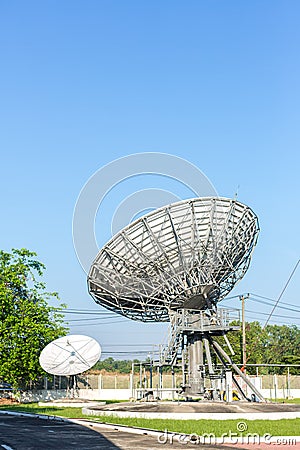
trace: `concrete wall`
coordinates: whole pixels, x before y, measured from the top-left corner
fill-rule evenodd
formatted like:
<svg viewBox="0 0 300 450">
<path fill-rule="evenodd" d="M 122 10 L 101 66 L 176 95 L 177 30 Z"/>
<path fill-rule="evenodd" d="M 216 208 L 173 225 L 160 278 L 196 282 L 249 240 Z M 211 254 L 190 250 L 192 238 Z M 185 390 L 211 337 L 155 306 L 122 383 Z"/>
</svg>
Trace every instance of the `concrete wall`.
<svg viewBox="0 0 300 450">
<path fill-rule="evenodd" d="M 129 400 L 131 396 L 131 390 L 127 389 L 79 389 L 76 394 L 79 398 L 91 400 Z M 21 398 L 20 398 L 22 402 L 28 402 L 49 401 L 58 399 L 65 398 L 68 394 L 67 390 L 35 390 L 31 391 L 25 391 L 21 393 Z"/>
</svg>

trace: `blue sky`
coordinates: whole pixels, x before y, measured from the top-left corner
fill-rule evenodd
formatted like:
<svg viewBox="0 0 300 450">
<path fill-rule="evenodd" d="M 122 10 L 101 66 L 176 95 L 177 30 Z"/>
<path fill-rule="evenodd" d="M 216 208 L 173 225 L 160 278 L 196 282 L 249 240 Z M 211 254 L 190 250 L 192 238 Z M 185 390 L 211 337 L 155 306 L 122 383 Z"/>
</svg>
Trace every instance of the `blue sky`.
<svg viewBox="0 0 300 450">
<path fill-rule="evenodd" d="M 76 200 L 83 185 L 94 172 L 116 158 L 139 152 L 163 152 L 179 156 L 193 163 L 205 173 L 221 196 L 233 197 L 238 187 L 238 199 L 253 208 L 260 220 L 261 232 L 249 272 L 232 293 L 252 292 L 272 298 L 277 297 L 299 256 L 299 211 L 300 33 L 299 28 L 300 6 L 298 1 L 157 1 L 125 1 L 26 1 L 2 2 L 0 6 L 0 44 L 1 60 L 0 83 L 1 212 L 1 248 L 26 247 L 36 251 L 47 267 L 46 279 L 49 289 L 59 291 L 62 300 L 71 308 L 98 309 L 86 291 L 86 277 L 77 260 L 72 241 L 72 216 Z M 109 345 L 134 345 L 138 334 L 140 344 L 159 343 L 166 326 L 138 324 L 124 320 L 115 324 L 72 326 L 71 331 L 92 335 L 109 351 Z M 174 182 L 157 177 L 139 176 L 111 192 L 103 209 L 98 211 L 96 228 L 99 246 L 106 242 L 114 206 L 135 190 L 150 187 L 168 189 L 182 196 L 188 196 Z M 282 300 L 297 305 L 300 274 L 298 269 Z M 248 308 L 254 311 L 269 312 L 270 306 L 253 302 Z M 287 321 L 299 324 L 299 314 L 291 313 L 296 318 Z"/>
</svg>

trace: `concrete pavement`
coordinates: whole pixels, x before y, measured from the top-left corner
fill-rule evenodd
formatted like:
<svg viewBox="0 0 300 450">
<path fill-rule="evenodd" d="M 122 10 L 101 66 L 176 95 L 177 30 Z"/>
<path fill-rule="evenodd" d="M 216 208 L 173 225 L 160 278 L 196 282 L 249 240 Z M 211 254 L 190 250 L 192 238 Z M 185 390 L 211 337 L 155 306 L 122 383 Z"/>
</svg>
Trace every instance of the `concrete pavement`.
<svg viewBox="0 0 300 450">
<path fill-rule="evenodd" d="M 54 420 L 49 418 L 27 417 L 23 415 L 12 415 L 0 413 L 0 450 L 68 450 L 72 449 L 79 450 L 117 450 L 139 450 L 196 448 L 208 450 L 246 449 L 259 450 L 270 448 L 270 444 L 242 444 L 237 442 L 233 443 L 209 445 L 209 440 L 204 445 L 201 441 L 186 439 L 178 442 L 178 436 L 173 438 L 169 434 L 166 440 L 164 435 L 156 432 L 152 433 L 141 430 L 130 430 L 117 426 L 109 426 L 82 420 Z M 300 442 L 286 442 L 282 440 L 272 444 L 271 447 L 298 450 L 300 449 Z"/>
</svg>

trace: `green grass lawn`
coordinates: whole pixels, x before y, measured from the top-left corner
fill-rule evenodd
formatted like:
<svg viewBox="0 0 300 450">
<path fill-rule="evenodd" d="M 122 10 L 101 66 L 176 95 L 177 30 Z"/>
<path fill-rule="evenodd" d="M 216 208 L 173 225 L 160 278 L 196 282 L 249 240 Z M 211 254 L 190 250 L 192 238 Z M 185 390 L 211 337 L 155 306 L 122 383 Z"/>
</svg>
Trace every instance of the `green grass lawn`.
<svg viewBox="0 0 300 450">
<path fill-rule="evenodd" d="M 300 398 L 297 398 L 293 399 L 278 399 L 277 398 L 276 403 L 281 403 L 296 404 L 300 404 Z M 274 400 L 271 401 L 275 402 Z"/>
<path fill-rule="evenodd" d="M 86 416 L 82 414 L 81 408 L 47 407 L 40 407 L 36 404 L 19 404 L 21 405 L 1 406 L 0 410 L 18 411 L 30 413 L 34 413 L 58 416 L 68 418 L 82 418 L 105 423 L 109 423 L 153 429 L 162 431 L 166 430 L 176 432 L 188 434 L 196 433 L 198 435 L 205 433 L 213 433 L 217 436 L 221 436 L 223 433 L 236 432 L 240 433 L 237 429 L 237 425 L 240 421 L 246 423 L 248 429 L 243 434 L 252 433 L 256 433 L 262 436 L 266 433 L 275 436 L 291 436 L 300 434 L 300 419 L 264 420 L 247 421 L 243 419 L 218 421 L 216 420 L 184 420 L 162 419 L 121 418 L 114 416 Z"/>
</svg>

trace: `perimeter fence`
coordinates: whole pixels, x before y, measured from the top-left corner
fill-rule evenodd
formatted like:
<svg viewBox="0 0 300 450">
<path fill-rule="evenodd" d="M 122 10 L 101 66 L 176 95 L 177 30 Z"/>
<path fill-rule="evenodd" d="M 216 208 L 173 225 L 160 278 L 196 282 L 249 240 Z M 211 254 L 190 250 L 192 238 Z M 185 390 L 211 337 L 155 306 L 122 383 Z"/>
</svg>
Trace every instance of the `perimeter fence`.
<svg viewBox="0 0 300 450">
<path fill-rule="evenodd" d="M 150 375 L 147 371 L 142 377 L 138 374 L 92 374 L 86 374 L 77 376 L 78 389 L 129 389 L 148 388 L 152 387 L 156 389 L 157 385 L 161 389 L 179 388 L 182 382 L 182 377 L 180 373 L 172 375 L 165 372 L 161 376 L 155 372 L 152 377 L 152 386 L 150 386 Z M 249 379 L 260 379 L 260 389 L 274 389 L 283 390 L 300 389 L 300 375 L 283 374 L 285 375 L 268 374 L 258 376 L 250 375 Z M 68 378 L 64 376 L 48 376 L 37 381 L 24 384 L 19 387 L 23 390 L 56 390 L 67 389 L 68 385 Z M 210 387 L 210 381 L 206 379 L 206 387 Z"/>
</svg>

